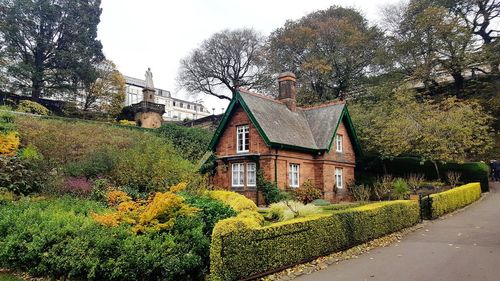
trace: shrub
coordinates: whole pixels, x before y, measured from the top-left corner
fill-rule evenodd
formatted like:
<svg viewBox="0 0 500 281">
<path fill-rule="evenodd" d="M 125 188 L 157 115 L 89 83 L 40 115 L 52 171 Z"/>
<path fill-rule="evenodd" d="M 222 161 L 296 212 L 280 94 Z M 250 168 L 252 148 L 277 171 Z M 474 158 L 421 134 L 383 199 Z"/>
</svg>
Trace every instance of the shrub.
<svg viewBox="0 0 500 281">
<path fill-rule="evenodd" d="M 278 202 L 285 199 L 286 195 L 285 192 L 280 190 L 276 184 L 276 183 L 266 180 L 261 170 L 259 170 L 257 174 L 257 184 L 258 190 L 262 192 L 264 196 L 264 198 L 266 205 L 267 205 Z"/>
<path fill-rule="evenodd" d="M 64 173 L 69 176 L 76 177 L 96 178 L 97 177 L 107 175 L 115 168 L 116 163 L 117 153 L 109 148 L 102 147 L 91 152 L 80 160 L 76 162 L 67 163 L 64 167 Z"/>
<path fill-rule="evenodd" d="M 92 191 L 92 182 L 87 179 L 88 178 L 82 177 L 67 177 L 63 179 L 62 185 L 58 187 L 56 191 L 59 195 L 63 195 L 67 194 L 80 197 L 84 197 L 86 198 L 90 196 Z"/>
<path fill-rule="evenodd" d="M 417 194 L 417 192 L 423 183 L 425 179 L 425 177 L 423 174 L 411 173 L 410 173 L 407 178 L 407 183 L 409 187 L 413 192 L 415 194 Z"/>
<path fill-rule="evenodd" d="M 105 226 L 112 227 L 116 227 L 122 224 L 130 225 L 133 232 L 137 234 L 169 230 L 174 227 L 176 220 L 180 217 L 188 217 L 194 214 L 198 209 L 191 207 L 185 203 L 182 197 L 172 192 L 158 192 L 154 194 L 146 201 L 140 200 L 134 201 L 129 197 L 118 191 L 111 191 L 108 196 L 108 201 L 111 206 L 116 206 L 116 211 L 104 214 L 93 214 L 94 220 Z"/>
<path fill-rule="evenodd" d="M 194 196 L 187 194 L 181 194 L 185 199 L 186 203 L 200 210 L 195 214 L 202 219 L 205 223 L 204 232 L 207 237 L 211 238 L 212 231 L 216 223 L 221 220 L 227 218 L 236 216 L 238 214 L 232 208 L 218 200 L 212 198 L 207 196 Z"/>
<path fill-rule="evenodd" d="M 44 106 L 36 102 L 28 100 L 21 100 L 17 106 L 16 111 L 21 112 L 34 114 L 43 115 L 49 115 L 50 111 Z"/>
<path fill-rule="evenodd" d="M 446 173 L 446 177 L 447 181 L 451 186 L 453 188 L 459 183 L 461 175 L 461 173 L 454 171 L 450 171 Z"/>
<path fill-rule="evenodd" d="M 306 217 L 311 215 L 321 213 L 321 208 L 312 204 L 308 204 L 306 205 L 301 202 L 297 201 L 284 201 L 276 203 L 270 205 L 270 209 L 268 215 L 268 219 L 279 221 L 283 221 L 288 220 L 299 217 Z"/>
<path fill-rule="evenodd" d="M 404 199 L 409 193 L 410 192 L 407 184 L 405 180 L 401 178 L 397 178 L 393 183 L 393 188 L 392 193 L 396 199 Z"/>
<path fill-rule="evenodd" d="M 221 190 L 216 190 L 214 191 L 210 191 L 206 194 L 212 198 L 219 200 L 228 205 L 238 213 L 245 211 L 257 211 L 257 207 L 253 201 L 249 199 L 244 196 L 234 192 Z"/>
<path fill-rule="evenodd" d="M 164 124 L 157 130 L 154 132 L 162 138 L 172 142 L 175 148 L 179 150 L 180 153 L 189 160 L 194 163 L 201 159 L 208 149 L 208 147 L 212 137 L 212 133 L 209 131 L 204 129 L 187 127 L 174 124 Z"/>
<path fill-rule="evenodd" d="M 14 156 L 16 153 L 20 145 L 20 140 L 18 136 L 17 132 L 13 131 L 5 133 L 0 133 L 0 156 Z"/>
<path fill-rule="evenodd" d="M 5 204 L 14 201 L 16 197 L 14 193 L 4 188 L 0 188 L 0 205 L 3 204 Z"/>
<path fill-rule="evenodd" d="M 246 278 L 259 273 L 291 265 L 304 260 L 324 255 L 350 247 L 418 223 L 419 219 L 419 207 L 416 201 L 391 201 L 365 205 L 361 207 L 336 212 L 331 215 L 318 215 L 304 218 L 300 218 L 263 227 L 254 226 L 232 217 L 230 225 L 226 219 L 218 223 L 214 229 L 210 254 L 211 280 L 236 280 Z"/>
<path fill-rule="evenodd" d="M 481 189 L 479 183 L 471 183 L 446 191 L 430 195 L 429 197 L 424 197 L 422 201 L 422 208 L 424 212 L 425 217 L 432 219 L 434 219 L 442 215 L 453 211 L 463 207 L 479 199 L 481 195 Z"/>
<path fill-rule="evenodd" d="M 182 158 L 174 149 L 171 144 L 165 143 L 160 140 L 154 139 L 152 140 L 144 140 L 137 144 L 132 148 L 119 153 L 116 160 L 116 164 L 110 175 L 111 179 L 116 185 L 130 188 L 140 192 L 166 191 L 169 187 L 190 179 L 195 170 L 193 165 L 188 161 Z"/>
<path fill-rule="evenodd" d="M 348 203 L 336 204 L 332 204 L 327 206 L 323 206 L 320 208 L 326 211 L 335 211 L 349 209 L 365 205 L 366 204 L 368 203 L 364 202 L 356 202 L 354 203 Z"/>
<path fill-rule="evenodd" d="M 210 240 L 202 233 L 204 223 L 197 217 L 179 219 L 170 231 L 140 235 L 135 235 L 125 227 L 108 228 L 97 225 L 88 215 L 92 212 L 104 212 L 105 210 L 101 204 L 94 201 L 79 200 L 66 197 L 59 199 L 34 202 L 30 201 L 20 201 L 0 207 L 0 267 L 24 271 L 36 276 L 48 276 L 52 279 L 89 280 L 199 280 L 208 267 L 207 257 Z"/>
<path fill-rule="evenodd" d="M 361 202 L 368 201 L 370 198 L 370 193 L 371 195 L 370 189 L 368 186 L 362 185 L 364 184 L 359 185 L 352 183 L 348 185 L 348 190 L 349 192 L 356 201 L 363 201 Z"/>
<path fill-rule="evenodd" d="M 107 194 L 110 189 L 111 189 L 109 181 L 107 179 L 101 178 L 103 179 L 96 179 L 93 183 L 91 192 L 90 197 L 93 200 L 102 202 L 106 202 Z"/>
<path fill-rule="evenodd" d="M 373 192 L 379 201 L 385 196 L 389 194 L 392 188 L 392 185 L 393 179 L 391 175 L 383 175 L 382 177 L 378 177 L 373 186 Z"/>
<path fill-rule="evenodd" d="M 0 186 L 18 195 L 26 195 L 40 191 L 48 179 L 48 175 L 42 170 L 39 167 L 42 163 L 31 161 L 18 157 L 4 157 L 0 156 Z"/>
<path fill-rule="evenodd" d="M 310 180 L 306 180 L 300 187 L 294 190 L 294 192 L 295 198 L 305 204 L 307 204 L 317 199 L 323 198 L 323 191 L 318 187 L 313 185 L 313 184 Z"/>
<path fill-rule="evenodd" d="M 136 126 L 136 122 L 135 121 L 131 121 L 123 119 L 121 120 L 120 120 L 117 122 L 121 125 L 132 126 Z"/>
</svg>

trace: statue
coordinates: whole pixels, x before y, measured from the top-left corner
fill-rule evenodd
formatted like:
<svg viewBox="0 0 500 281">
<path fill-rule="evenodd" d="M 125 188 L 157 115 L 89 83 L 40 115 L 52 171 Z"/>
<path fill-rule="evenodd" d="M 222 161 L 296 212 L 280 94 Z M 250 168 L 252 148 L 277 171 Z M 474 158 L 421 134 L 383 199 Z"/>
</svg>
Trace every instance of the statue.
<svg viewBox="0 0 500 281">
<path fill-rule="evenodd" d="M 154 89 L 153 78 L 152 72 L 151 71 L 149 67 L 145 74 L 145 88 L 150 89 Z"/>
</svg>

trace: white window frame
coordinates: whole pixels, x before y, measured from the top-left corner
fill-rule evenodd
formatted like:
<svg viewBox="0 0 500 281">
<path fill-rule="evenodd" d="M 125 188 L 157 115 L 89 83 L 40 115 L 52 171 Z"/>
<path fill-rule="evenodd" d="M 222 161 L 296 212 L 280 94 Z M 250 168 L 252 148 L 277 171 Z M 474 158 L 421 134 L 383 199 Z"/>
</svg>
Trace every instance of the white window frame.
<svg viewBox="0 0 500 281">
<path fill-rule="evenodd" d="M 249 152 L 249 140 L 250 136 L 249 135 L 249 126 L 247 125 L 236 126 L 236 143 L 237 153 L 242 153 Z M 248 139 L 245 138 L 245 134 L 248 134 Z M 241 149 L 240 146 L 240 139 L 241 141 Z M 247 147 L 247 149 L 244 148 Z"/>
<path fill-rule="evenodd" d="M 244 165 L 245 167 L 244 163 L 233 163 L 231 169 L 231 178 L 232 186 L 235 187 L 244 187 L 244 179 L 245 176 Z"/>
<path fill-rule="evenodd" d="M 289 187 L 292 188 L 298 188 L 300 184 L 300 166 L 299 164 L 295 164 L 291 163 L 293 164 L 289 164 Z"/>
<path fill-rule="evenodd" d="M 342 152 L 343 150 L 343 138 L 341 134 L 337 134 L 336 137 L 336 152 Z"/>
<path fill-rule="evenodd" d="M 246 166 L 247 170 L 246 171 L 246 182 L 248 187 L 255 187 L 256 185 L 256 177 L 257 179 L 256 172 L 256 163 L 254 162 L 248 162 Z"/>
<path fill-rule="evenodd" d="M 341 168 L 335 168 L 335 180 L 336 188 L 338 189 L 342 189 L 343 187 L 343 169 Z"/>
</svg>

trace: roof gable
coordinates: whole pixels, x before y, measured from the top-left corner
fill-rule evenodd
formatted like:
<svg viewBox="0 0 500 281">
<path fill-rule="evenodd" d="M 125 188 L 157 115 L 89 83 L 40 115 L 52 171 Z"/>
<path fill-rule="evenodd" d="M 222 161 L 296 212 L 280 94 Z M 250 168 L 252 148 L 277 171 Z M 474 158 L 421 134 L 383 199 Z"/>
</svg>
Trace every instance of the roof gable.
<svg viewBox="0 0 500 281">
<path fill-rule="evenodd" d="M 210 149 L 214 150 L 219 139 L 234 109 L 237 104 L 241 105 L 268 146 L 298 150 L 303 150 L 313 152 L 326 151 L 330 150 L 333 142 L 333 138 L 341 121 L 345 120 L 347 129 L 355 147 L 356 153 L 361 153 L 360 147 L 345 104 L 343 103 L 333 103 L 311 108 L 297 108 L 297 111 L 293 112 L 288 109 L 286 105 L 280 102 L 260 95 L 244 91 L 235 92 L 226 112 L 218 127 L 210 144 Z"/>
</svg>

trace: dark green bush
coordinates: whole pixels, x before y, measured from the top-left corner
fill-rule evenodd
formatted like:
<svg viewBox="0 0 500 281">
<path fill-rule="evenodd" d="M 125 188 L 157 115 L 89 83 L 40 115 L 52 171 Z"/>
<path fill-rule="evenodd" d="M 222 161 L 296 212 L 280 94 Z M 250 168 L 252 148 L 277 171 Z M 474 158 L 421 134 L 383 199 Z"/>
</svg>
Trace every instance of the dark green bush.
<svg viewBox="0 0 500 281">
<path fill-rule="evenodd" d="M 46 276 L 57 279 L 90 280 L 194 280 L 201 279 L 208 265 L 206 257 L 210 241 L 203 233 L 204 223 L 200 218 L 195 217 L 179 219 L 172 230 L 168 232 L 134 235 L 125 227 L 108 228 L 97 225 L 89 216 L 92 212 L 104 212 L 104 206 L 94 201 L 78 200 L 66 197 L 61 199 L 35 202 L 22 201 L 0 206 L 0 267 L 24 271 L 36 276 Z"/>
<path fill-rule="evenodd" d="M 85 156 L 81 160 L 74 162 L 69 163 L 64 166 L 64 173 L 69 176 L 76 177 L 84 176 L 87 178 L 93 178 L 109 174 L 114 168 L 116 163 L 117 153 L 111 149 L 105 147 L 101 147 Z"/>
<path fill-rule="evenodd" d="M 41 190 L 47 182 L 49 178 L 49 176 L 43 167 L 43 163 L 39 161 L 21 158 L 22 157 L 4 157 L 0 156 L 0 186 L 18 195 L 27 195 Z"/>
<path fill-rule="evenodd" d="M 470 183 L 468 184 L 454 188 L 450 190 L 438 193 L 433 194 L 428 197 L 424 197 L 422 201 L 422 209 L 425 217 L 429 219 L 434 219 L 445 214 L 453 211 L 463 207 L 477 200 L 481 197 L 481 191 L 479 183 Z"/>
<path fill-rule="evenodd" d="M 192 162 L 195 163 L 201 159 L 208 150 L 208 147 L 212 137 L 212 133 L 207 130 L 199 128 L 193 128 L 172 124 L 165 124 L 155 131 L 160 137 L 172 142 L 175 148 L 186 158 Z"/>
<path fill-rule="evenodd" d="M 331 215 L 318 215 L 279 223 L 264 227 L 248 227 L 242 220 L 240 224 L 233 218 L 227 220 L 233 220 L 233 224 L 228 224 L 226 219 L 214 227 L 210 256 L 211 280 L 239 280 L 263 272 L 291 265 L 298 262 L 324 255 L 353 246 L 418 223 L 420 219 L 418 201 L 391 201 L 365 205 L 351 209 L 335 212 Z"/>
<path fill-rule="evenodd" d="M 237 212 L 227 205 L 220 201 L 207 196 L 196 196 L 185 194 L 183 194 L 186 203 L 190 205 L 199 209 L 198 215 L 205 223 L 204 233 L 207 237 L 211 238 L 212 231 L 216 223 L 220 220 L 230 217 L 236 216 Z"/>
</svg>

